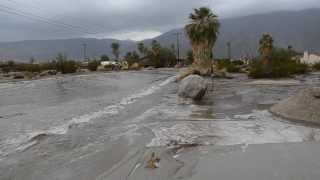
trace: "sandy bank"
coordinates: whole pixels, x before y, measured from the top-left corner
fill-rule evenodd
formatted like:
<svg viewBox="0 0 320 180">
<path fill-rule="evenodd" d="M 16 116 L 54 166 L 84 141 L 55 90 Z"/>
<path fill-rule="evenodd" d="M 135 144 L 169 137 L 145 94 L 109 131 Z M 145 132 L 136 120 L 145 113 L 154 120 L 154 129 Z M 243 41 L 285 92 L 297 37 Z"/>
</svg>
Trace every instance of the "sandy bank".
<svg viewBox="0 0 320 180">
<path fill-rule="evenodd" d="M 281 86 L 286 85 L 290 86 L 295 85 L 299 85 L 300 83 L 299 81 L 290 79 L 276 80 L 265 79 L 263 80 L 256 80 L 246 83 L 249 85 L 283 85 Z"/>
</svg>

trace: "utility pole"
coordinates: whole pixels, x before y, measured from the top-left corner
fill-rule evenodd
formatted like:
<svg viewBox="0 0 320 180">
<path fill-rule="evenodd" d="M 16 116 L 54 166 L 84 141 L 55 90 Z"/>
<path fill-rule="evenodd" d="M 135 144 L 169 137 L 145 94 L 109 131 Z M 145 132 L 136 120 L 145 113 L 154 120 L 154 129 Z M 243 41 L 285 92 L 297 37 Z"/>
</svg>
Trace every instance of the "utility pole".
<svg viewBox="0 0 320 180">
<path fill-rule="evenodd" d="M 85 42 L 83 45 L 82 43 L 83 49 L 83 59 L 85 60 L 89 59 L 87 57 L 87 45 Z"/>
<path fill-rule="evenodd" d="M 175 34 L 177 37 L 177 59 L 179 63 L 180 61 L 180 37 L 178 37 L 182 34 L 179 32 L 175 33 Z"/>
<path fill-rule="evenodd" d="M 232 59 L 232 55 L 231 52 L 232 54 L 231 49 L 231 42 L 229 42 L 231 41 L 227 42 L 227 45 L 228 57 L 230 61 Z"/>
</svg>

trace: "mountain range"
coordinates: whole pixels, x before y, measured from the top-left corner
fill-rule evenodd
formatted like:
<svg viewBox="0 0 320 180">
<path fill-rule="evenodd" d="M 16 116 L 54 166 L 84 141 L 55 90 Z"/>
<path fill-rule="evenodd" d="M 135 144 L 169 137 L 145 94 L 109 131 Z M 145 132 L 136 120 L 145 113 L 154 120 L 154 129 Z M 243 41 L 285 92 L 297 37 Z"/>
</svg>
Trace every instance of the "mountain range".
<svg viewBox="0 0 320 180">
<path fill-rule="evenodd" d="M 218 40 L 214 49 L 214 57 L 227 57 L 227 43 L 231 42 L 231 53 L 234 58 L 247 57 L 253 57 L 257 54 L 258 42 L 263 33 L 269 33 L 274 37 L 276 46 L 283 47 L 293 46 L 294 49 L 301 51 L 320 52 L 320 9 L 309 9 L 300 11 L 281 11 L 264 14 L 259 14 L 241 17 L 222 19 L 220 20 L 221 26 Z M 123 41 L 112 39 L 77 38 L 77 39 L 37 40 L 30 40 L 14 42 L 0 42 L 0 61 L 11 60 L 27 61 L 32 57 L 39 61 L 44 61 L 52 59 L 59 53 L 66 53 L 70 58 L 77 59 L 83 59 L 83 44 L 87 44 L 87 53 L 89 57 L 97 57 L 103 54 L 107 54 L 112 57 L 112 52 L 110 46 L 112 42 L 118 42 L 122 45 L 120 50 L 122 55 L 129 51 L 135 50 L 137 42 L 128 40 Z M 183 28 L 172 30 L 152 39 L 148 39 L 143 41 L 146 45 L 150 44 L 152 40 L 157 40 L 162 46 L 169 47 L 177 42 L 175 34 L 178 32 L 181 33 L 180 40 L 180 46 L 182 57 L 191 47 Z"/>
</svg>

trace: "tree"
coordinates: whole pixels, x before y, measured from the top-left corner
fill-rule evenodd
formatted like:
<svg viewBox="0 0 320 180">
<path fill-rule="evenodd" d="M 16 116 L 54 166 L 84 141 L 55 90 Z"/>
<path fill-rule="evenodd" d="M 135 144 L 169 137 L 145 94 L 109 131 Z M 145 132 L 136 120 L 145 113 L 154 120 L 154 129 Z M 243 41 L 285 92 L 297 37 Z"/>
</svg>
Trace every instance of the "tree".
<svg viewBox="0 0 320 180">
<path fill-rule="evenodd" d="M 256 61 L 251 64 L 250 73 L 249 71 L 249 76 L 255 78 L 278 78 L 289 77 L 295 74 L 304 74 L 308 72 L 308 66 L 292 59 L 292 54 L 288 49 L 278 48 L 273 48 L 271 52 L 268 55 L 268 61 Z"/>
<path fill-rule="evenodd" d="M 209 8 L 205 7 L 202 7 L 198 9 L 194 9 L 194 12 L 190 14 L 189 19 L 190 17 L 190 23 L 187 25 L 185 27 L 187 34 L 191 42 L 193 52 L 196 65 L 197 64 L 202 64 L 202 62 L 206 61 L 210 61 L 212 57 L 212 51 L 218 36 L 220 24 L 218 20 L 218 16 L 213 13 Z"/>
<path fill-rule="evenodd" d="M 31 64 L 34 64 L 35 62 L 35 60 L 32 56 L 29 60 L 30 65 Z"/>
<path fill-rule="evenodd" d="M 161 63 L 160 60 L 161 62 L 160 57 L 160 52 L 162 47 L 161 47 L 160 43 L 159 43 L 155 40 L 154 39 L 151 43 L 151 50 L 149 54 L 149 56 L 153 62 L 154 62 L 157 67 L 159 67 Z"/>
<path fill-rule="evenodd" d="M 139 62 L 140 57 L 139 56 L 137 52 L 135 51 L 131 52 L 128 52 L 125 56 L 125 60 L 127 61 L 129 65 L 131 65 L 135 63 Z"/>
<path fill-rule="evenodd" d="M 97 71 L 99 65 L 100 65 L 99 61 L 94 59 L 94 60 L 89 61 L 88 65 L 88 69 L 91 71 Z"/>
<path fill-rule="evenodd" d="M 109 55 L 104 54 L 102 56 L 101 54 L 100 61 L 109 61 L 110 60 L 108 56 Z"/>
<path fill-rule="evenodd" d="M 148 49 L 145 47 L 143 42 L 139 42 L 137 45 L 137 48 L 140 54 L 145 55 L 147 54 Z"/>
<path fill-rule="evenodd" d="M 267 34 L 263 34 L 262 37 L 259 42 L 259 52 L 261 55 L 263 59 L 263 60 L 267 60 L 269 56 L 273 49 L 273 45 L 274 41 L 271 35 Z"/>
<path fill-rule="evenodd" d="M 151 47 L 152 51 L 155 55 L 159 54 L 161 47 L 160 43 L 158 41 L 154 40 L 151 42 Z"/>
<path fill-rule="evenodd" d="M 57 57 L 55 59 L 56 65 L 56 69 L 62 73 L 63 74 L 71 73 L 75 73 L 76 72 L 78 67 L 77 68 L 77 63 L 75 61 L 69 60 L 68 59 L 66 55 L 59 53 Z"/>
<path fill-rule="evenodd" d="M 186 64 L 189 65 L 193 63 L 194 59 L 193 51 L 191 50 L 190 49 L 187 53 L 187 60 Z"/>
<path fill-rule="evenodd" d="M 116 60 L 118 61 L 119 60 L 119 56 L 120 52 L 119 53 L 120 45 L 120 44 L 116 42 L 115 42 L 111 44 L 112 51 L 114 55 Z"/>
<path fill-rule="evenodd" d="M 170 44 L 172 45 L 170 47 L 173 53 L 176 53 L 176 49 L 174 44 Z"/>
</svg>

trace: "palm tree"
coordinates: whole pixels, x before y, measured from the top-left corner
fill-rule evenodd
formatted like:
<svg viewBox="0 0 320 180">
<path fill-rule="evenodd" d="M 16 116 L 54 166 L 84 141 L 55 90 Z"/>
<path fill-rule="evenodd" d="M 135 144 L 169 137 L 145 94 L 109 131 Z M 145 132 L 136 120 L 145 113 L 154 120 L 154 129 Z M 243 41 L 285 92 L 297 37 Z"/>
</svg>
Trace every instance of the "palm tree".
<svg viewBox="0 0 320 180">
<path fill-rule="evenodd" d="M 151 49 L 154 56 L 158 56 L 160 52 L 161 48 L 161 46 L 159 42 L 155 40 L 154 39 L 151 43 Z"/>
<path fill-rule="evenodd" d="M 259 52 L 262 56 L 265 60 L 266 59 L 268 55 L 272 52 L 273 48 L 273 45 L 274 41 L 271 35 L 267 34 L 263 34 L 262 37 L 259 42 Z"/>
<path fill-rule="evenodd" d="M 210 61 L 212 57 L 212 51 L 218 36 L 220 24 L 218 20 L 218 16 L 213 13 L 209 8 L 205 7 L 202 7 L 198 9 L 194 9 L 194 12 L 190 14 L 189 19 L 190 17 L 190 23 L 187 25 L 185 27 L 187 34 L 191 42 L 193 52 L 194 56 L 194 63 L 196 64 L 200 64 L 205 61 Z"/>
<path fill-rule="evenodd" d="M 116 60 L 120 59 L 119 58 L 119 53 L 120 55 L 119 50 L 120 46 L 119 43 L 115 42 L 111 44 L 112 52 L 114 55 Z"/>
<path fill-rule="evenodd" d="M 137 48 L 140 54 L 145 55 L 147 54 L 148 49 L 145 47 L 143 42 L 139 42 L 137 45 Z"/>
</svg>

